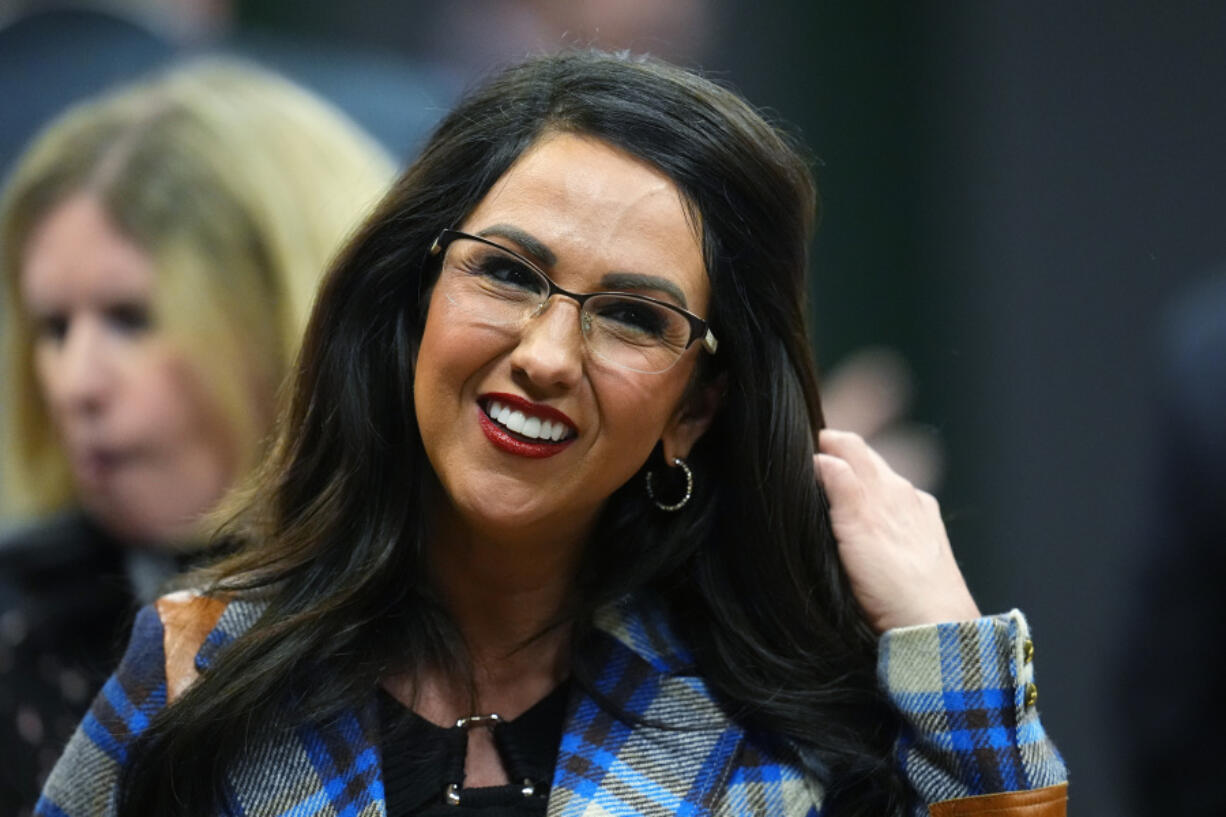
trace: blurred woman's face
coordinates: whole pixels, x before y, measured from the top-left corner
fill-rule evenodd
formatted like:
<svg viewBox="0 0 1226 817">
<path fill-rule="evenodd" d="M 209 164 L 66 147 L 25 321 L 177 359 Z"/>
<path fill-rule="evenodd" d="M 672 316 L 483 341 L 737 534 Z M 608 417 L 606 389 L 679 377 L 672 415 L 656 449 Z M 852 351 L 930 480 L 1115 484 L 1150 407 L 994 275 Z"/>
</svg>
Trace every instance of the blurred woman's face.
<svg viewBox="0 0 1226 817">
<path fill-rule="evenodd" d="M 448 295 L 442 278 L 433 291 L 415 370 L 415 410 L 426 453 L 457 514 L 471 531 L 501 537 L 583 534 L 606 499 L 640 469 L 657 443 L 664 441 L 666 454 L 685 456 L 701 429 L 681 411 L 699 348 L 692 346 L 666 371 L 650 374 L 615 366 L 587 350 L 576 301 L 555 295 L 542 310 L 520 326 L 495 325 L 463 310 Z M 657 297 L 705 316 L 710 293 L 700 242 L 677 186 L 655 168 L 601 141 L 572 134 L 549 135 L 518 159 L 458 228 L 482 236 L 533 260 L 558 286 L 575 293 L 618 290 Z M 465 276 L 463 252 L 451 247 L 444 257 L 444 274 Z"/>
<path fill-rule="evenodd" d="M 153 303 L 156 280 L 152 260 L 146 252 L 118 231 L 95 199 L 85 193 L 73 195 L 55 207 L 34 230 L 24 249 L 20 286 L 23 307 L 33 330 L 34 369 L 45 401 L 69 462 L 81 504 L 104 528 L 129 541 L 163 544 L 190 538 L 196 519 L 219 499 L 231 479 L 236 451 L 191 364 L 154 322 Z"/>
</svg>

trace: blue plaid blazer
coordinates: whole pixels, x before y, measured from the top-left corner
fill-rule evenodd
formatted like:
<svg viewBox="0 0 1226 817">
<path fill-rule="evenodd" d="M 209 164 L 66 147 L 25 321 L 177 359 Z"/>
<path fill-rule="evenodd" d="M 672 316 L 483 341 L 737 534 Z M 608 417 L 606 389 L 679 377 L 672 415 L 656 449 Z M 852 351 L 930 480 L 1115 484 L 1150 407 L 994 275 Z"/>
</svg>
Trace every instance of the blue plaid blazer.
<svg viewBox="0 0 1226 817">
<path fill-rule="evenodd" d="M 597 690 L 652 726 L 620 720 L 580 690 L 572 690 L 548 803 L 548 816 L 671 815 L 730 817 L 734 815 L 820 815 L 823 789 L 794 762 L 726 717 L 702 679 L 686 672 L 692 663 L 661 611 L 650 603 L 629 601 L 603 611 L 596 622 L 601 641 Z M 1018 611 L 973 622 L 893 630 L 881 637 L 879 677 L 911 725 L 899 745 L 898 761 L 926 803 L 1000 792 L 1055 787 L 1066 779 L 1063 762 L 1046 737 L 1034 707 L 1029 640 L 1025 619 Z M 220 602 L 197 597 L 175 602 L 180 613 L 167 617 L 167 598 L 139 613 L 125 658 L 92 705 L 50 777 L 35 812 L 44 817 L 89 817 L 113 814 L 115 788 L 130 745 L 160 709 L 199 672 L 206 672 L 218 651 L 252 625 L 262 608 L 250 601 Z M 301 723 L 293 738 L 258 743 L 233 765 L 228 783 L 240 814 L 294 817 L 384 817 L 385 809 L 374 695 L 370 704 L 327 725 Z M 221 611 L 208 618 L 207 635 L 186 638 L 192 647 L 183 670 L 183 610 L 202 603 Z"/>
</svg>

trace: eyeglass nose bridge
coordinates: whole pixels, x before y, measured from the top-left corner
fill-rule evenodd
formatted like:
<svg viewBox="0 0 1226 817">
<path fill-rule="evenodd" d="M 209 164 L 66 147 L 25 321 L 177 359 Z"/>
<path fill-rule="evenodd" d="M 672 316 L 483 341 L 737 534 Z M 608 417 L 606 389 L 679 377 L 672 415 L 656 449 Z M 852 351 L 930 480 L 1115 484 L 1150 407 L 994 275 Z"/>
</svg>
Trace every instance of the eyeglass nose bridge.
<svg viewBox="0 0 1226 817">
<path fill-rule="evenodd" d="M 541 275 L 542 279 L 546 282 L 547 289 L 545 295 L 528 316 L 528 320 L 532 320 L 544 313 L 555 295 L 564 297 L 575 302 L 578 312 L 578 316 L 582 335 L 586 338 L 591 330 L 591 317 L 586 308 L 586 303 L 593 295 L 585 293 L 572 293 L 560 287 L 549 276 Z"/>
</svg>

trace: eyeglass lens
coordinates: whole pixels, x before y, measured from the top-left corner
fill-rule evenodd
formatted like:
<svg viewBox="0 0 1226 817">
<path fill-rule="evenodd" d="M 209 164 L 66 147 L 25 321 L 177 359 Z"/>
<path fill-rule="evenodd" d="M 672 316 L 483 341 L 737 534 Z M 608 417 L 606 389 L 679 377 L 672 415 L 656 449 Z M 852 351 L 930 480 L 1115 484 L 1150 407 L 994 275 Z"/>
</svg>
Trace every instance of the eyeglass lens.
<svg viewBox="0 0 1226 817">
<path fill-rule="evenodd" d="M 526 322 L 544 310 L 550 287 L 542 273 L 509 254 L 482 242 L 464 238 L 455 238 L 447 249 L 440 277 L 441 290 L 453 305 L 484 324 L 522 329 Z M 597 356 L 619 367 L 647 373 L 661 372 L 671 367 L 685 350 L 691 331 L 688 321 L 680 314 L 661 305 L 630 295 L 602 294 L 586 299 L 580 311 L 580 325 L 589 349 Z"/>
</svg>

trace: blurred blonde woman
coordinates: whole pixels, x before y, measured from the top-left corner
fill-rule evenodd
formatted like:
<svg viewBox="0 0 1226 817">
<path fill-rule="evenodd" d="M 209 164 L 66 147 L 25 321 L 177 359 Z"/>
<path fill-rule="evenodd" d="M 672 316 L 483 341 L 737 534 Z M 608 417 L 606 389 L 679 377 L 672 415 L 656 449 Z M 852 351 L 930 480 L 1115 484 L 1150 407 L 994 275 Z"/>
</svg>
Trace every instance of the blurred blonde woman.
<svg viewBox="0 0 1226 817">
<path fill-rule="evenodd" d="M 204 533 L 202 518 L 263 456 L 278 387 L 292 362 L 319 276 L 352 229 L 383 194 L 395 168 L 381 149 L 338 111 L 285 80 L 244 63 L 202 61 L 73 108 L 39 135 L 15 167 L 0 201 L 0 264 L 4 341 L 0 433 L 0 510 L 6 523 L 26 523 L 0 545 L 0 756 L 0 814 L 31 805 L 40 780 L 105 674 L 136 600 L 148 599 Z"/>
</svg>

